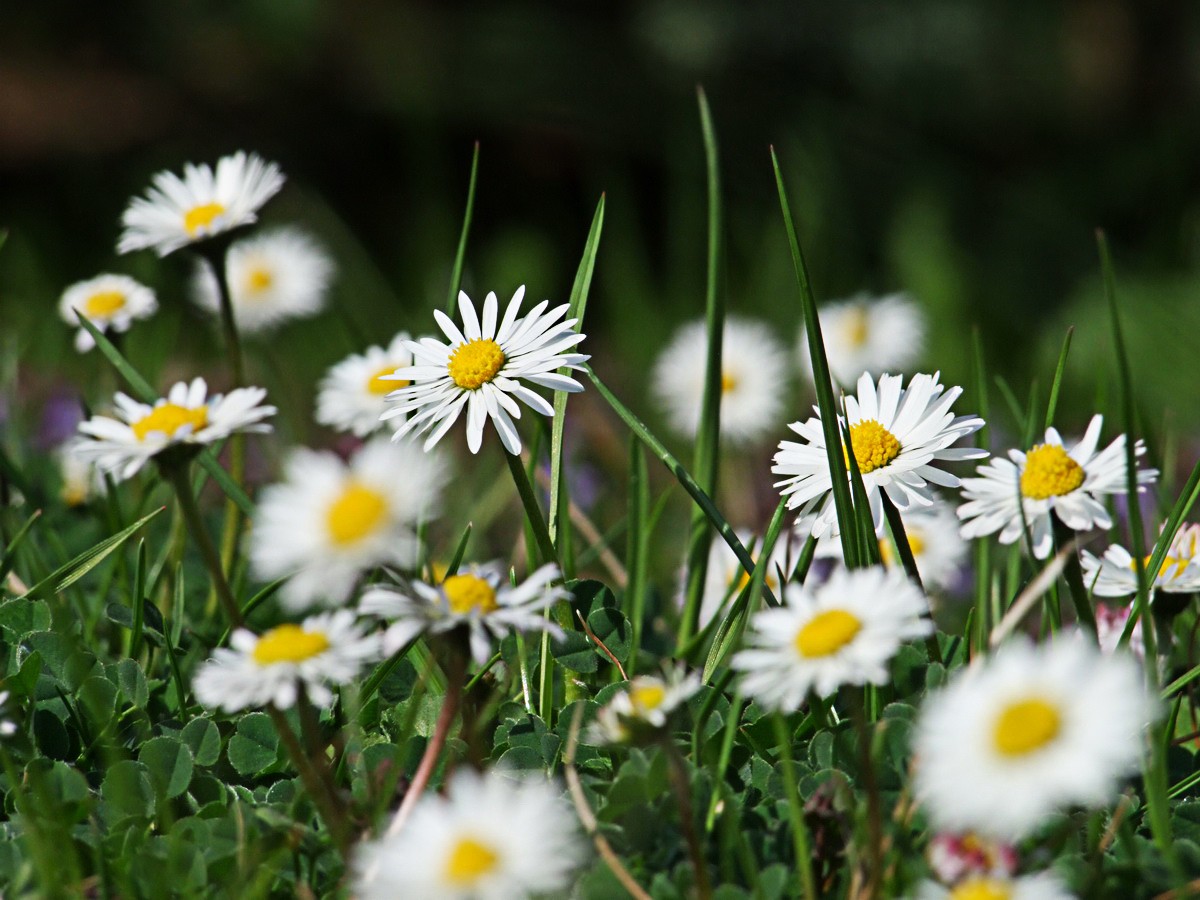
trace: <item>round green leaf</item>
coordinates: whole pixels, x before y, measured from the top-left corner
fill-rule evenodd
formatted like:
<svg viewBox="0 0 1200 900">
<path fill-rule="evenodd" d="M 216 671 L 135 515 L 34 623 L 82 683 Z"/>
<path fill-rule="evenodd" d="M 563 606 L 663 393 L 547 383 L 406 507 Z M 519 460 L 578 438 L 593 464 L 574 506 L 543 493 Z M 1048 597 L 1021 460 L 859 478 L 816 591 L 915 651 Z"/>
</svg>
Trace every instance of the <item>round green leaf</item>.
<svg viewBox="0 0 1200 900">
<path fill-rule="evenodd" d="M 108 771 L 101 788 L 101 794 L 118 818 L 135 816 L 149 819 L 154 806 L 154 790 L 145 767 L 142 763 L 130 760 L 123 760 L 113 765 Z"/>
<path fill-rule="evenodd" d="M 274 763 L 277 757 L 279 739 L 269 716 L 263 713 L 252 713 L 245 716 L 238 722 L 237 731 L 229 740 L 227 754 L 230 762 L 238 773 L 245 776 L 258 774 Z"/>
<path fill-rule="evenodd" d="M 193 758 L 190 749 L 175 737 L 157 737 L 148 741 L 143 745 L 138 758 L 146 767 L 157 795 L 166 799 L 177 797 L 185 791 L 191 779 L 193 768 Z"/>
<path fill-rule="evenodd" d="M 181 732 L 180 737 L 191 751 L 196 764 L 203 766 L 210 766 L 216 763 L 219 757 L 221 742 L 220 734 L 215 724 L 208 718 L 196 718 L 189 722 Z"/>
</svg>

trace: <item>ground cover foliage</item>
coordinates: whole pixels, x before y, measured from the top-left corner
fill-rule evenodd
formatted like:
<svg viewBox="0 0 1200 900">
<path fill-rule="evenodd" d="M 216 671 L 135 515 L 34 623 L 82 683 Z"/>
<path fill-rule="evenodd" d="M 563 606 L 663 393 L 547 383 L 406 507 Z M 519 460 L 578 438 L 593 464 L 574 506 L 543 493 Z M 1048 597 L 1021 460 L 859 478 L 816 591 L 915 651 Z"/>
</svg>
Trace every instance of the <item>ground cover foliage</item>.
<svg viewBox="0 0 1200 900">
<path fill-rule="evenodd" d="M 893 897 L 1184 897 L 1200 871 L 1200 771 L 1196 763 L 1196 536 L 1187 523 L 1200 482 L 1176 435 L 1154 433 L 1133 400 L 1136 374 L 1155 362 L 1125 355 L 1118 281 L 1102 234 L 1098 241 L 1118 377 L 1092 409 L 1060 409 L 1059 388 L 1073 360 L 1068 332 L 1056 368 L 1020 385 L 993 378 L 978 339 L 962 396 L 919 373 L 907 381 L 911 405 L 940 406 L 931 435 L 901 429 L 899 412 L 864 398 L 902 389 L 884 377 L 830 376 L 837 340 L 811 287 L 791 209 L 785 152 L 768 151 L 795 278 L 794 323 L 805 332 L 812 393 L 768 428 L 768 441 L 801 439 L 820 452 L 797 463 L 781 445 L 774 471 L 803 485 L 751 533 L 730 527 L 742 467 L 763 464 L 727 429 L 724 395 L 736 389 L 724 353 L 723 222 L 717 136 L 700 94 L 708 215 L 703 345 L 696 358 L 693 432 L 681 442 L 637 417 L 587 358 L 586 320 L 596 257 L 604 252 L 606 197 L 578 229 L 581 260 L 549 342 L 455 366 L 455 346 L 502 339 L 504 304 L 460 295 L 482 149 L 477 146 L 444 310 L 454 328 L 407 310 L 354 348 L 445 331 L 451 355 L 374 360 L 367 393 L 403 414 L 381 425 L 337 419 L 342 459 L 363 460 L 376 429 L 425 432 L 390 446 L 443 456 L 440 470 L 394 456 L 382 469 L 416 496 L 377 552 L 340 556 L 385 517 L 358 494 L 350 520 L 323 519 L 334 535 L 309 546 L 299 506 L 281 514 L 303 555 L 263 552 L 272 486 L 292 478 L 286 440 L 312 387 L 288 391 L 286 363 L 265 350 L 235 314 L 237 281 L 227 259 L 278 185 L 239 218 L 229 200 L 199 226 L 189 216 L 217 201 L 186 196 L 174 246 L 149 224 L 124 249 L 200 258 L 216 276 L 213 339 L 224 365 L 205 374 L 240 406 L 222 417 L 212 391 L 167 399 L 177 419 L 153 419 L 156 399 L 196 374 L 185 359 L 135 367 L 139 323 L 80 319 L 91 344 L 92 381 L 77 387 L 87 413 L 108 414 L 118 389 L 146 406 L 124 416 L 125 433 L 86 428 L 72 458 L 101 466 L 74 483 L 29 439 L 39 411 L 9 408 L 0 467 L 0 664 L 3 674 L 0 882 L 8 896 L 411 896 Z M 520 793 L 549 778 L 555 840 L 511 846 L 482 792 L 473 825 L 452 824 L 438 845 L 438 794 L 471 791 L 476 770 Z M 944 582 L 923 567 L 937 549 L 913 529 L 930 483 L 964 504 L 990 501 L 995 522 L 975 521 L 969 560 Z M 979 683 L 1018 654 L 1033 680 L 975 704 L 996 711 L 975 733 L 939 733 L 929 701 Z M 438 359 L 461 406 L 419 405 Z M 1105 414 L 1086 454 L 1051 428 Z M 475 402 L 504 373 L 540 389 L 541 403 L 501 384 L 514 399 Z M 989 486 L 973 459 L 1008 460 L 1009 447 L 1025 451 Z M 883 476 L 918 444 L 922 453 L 888 488 Z M 1036 682 L 1045 659 L 1073 652 L 1078 660 L 1053 672 Z M 343 644 L 323 612 L 353 611 Z M 916 613 L 876 624 L 877 610 L 899 610 L 911 591 Z M 372 484 L 364 462 L 337 501 Z M 1032 479 L 1036 445 L 1058 465 Z M 820 414 L 806 436 L 786 425 L 806 420 L 813 397 Z M 340 655 L 337 666 L 310 672 L 299 664 Z M 204 679 L 224 661 L 241 681 Z M 389 400 L 376 377 L 400 369 Z M 1000 760 L 974 770 L 958 756 Z M 868 418 L 897 444 L 858 427 Z M 877 642 L 844 658 L 868 632 Z M 323 645 L 295 644 L 300 629 Z"/>
</svg>

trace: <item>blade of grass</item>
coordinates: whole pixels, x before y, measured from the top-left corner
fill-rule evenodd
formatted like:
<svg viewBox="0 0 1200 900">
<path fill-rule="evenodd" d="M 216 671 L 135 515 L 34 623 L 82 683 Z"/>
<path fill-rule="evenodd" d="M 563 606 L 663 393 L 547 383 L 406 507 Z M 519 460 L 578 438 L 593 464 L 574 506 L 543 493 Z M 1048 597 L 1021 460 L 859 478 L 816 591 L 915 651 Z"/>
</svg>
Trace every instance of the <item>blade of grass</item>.
<svg viewBox="0 0 1200 900">
<path fill-rule="evenodd" d="M 1048 429 L 1053 426 L 1060 389 L 1075 326 L 1068 326 L 1063 342 L 1058 359 L 1049 397 L 1044 427 Z"/>
<path fill-rule="evenodd" d="M 448 577 L 457 573 L 464 557 L 473 528 L 472 524 L 468 523 L 461 536 L 450 561 L 447 566 L 446 575 Z"/>
<path fill-rule="evenodd" d="M 16 552 L 34 524 L 42 515 L 41 509 L 35 511 L 18 530 L 7 544 L 3 554 L 0 558 L 0 583 L 2 583 L 14 566 L 16 561 Z"/>
<path fill-rule="evenodd" d="M 992 578 L 991 555 L 991 541 L 973 541 L 975 589 L 974 616 L 974 628 L 966 633 L 973 636 L 970 646 L 980 651 L 987 646 L 989 631 L 988 608 Z M 989 401 L 986 362 L 980 331 L 976 326 L 972 333 L 972 345 L 973 349 L 972 370 L 974 378 L 975 407 L 985 424 L 975 435 L 976 446 L 985 449 L 990 449 Z"/>
<path fill-rule="evenodd" d="M 146 580 L 146 542 L 144 538 L 138 542 L 134 583 L 134 588 L 132 596 L 132 627 L 131 631 L 128 656 L 136 660 L 140 651 L 143 635 L 144 621 L 144 611 Z"/>
<path fill-rule="evenodd" d="M 624 611 L 631 624 L 631 639 L 628 661 L 630 675 L 636 673 L 645 615 L 646 594 L 648 582 L 649 540 L 649 487 L 646 460 L 636 436 L 631 433 L 629 450 L 630 456 L 629 496 L 628 500 L 629 528 L 627 536 L 626 567 L 628 579 L 623 599 Z"/>
<path fill-rule="evenodd" d="M 457 298 L 461 285 L 467 242 L 472 221 L 477 182 L 477 178 L 480 148 L 480 143 L 476 140 L 473 150 L 466 203 L 460 235 L 452 270 L 447 301 L 447 313 L 453 320 L 457 310 Z"/>
</svg>

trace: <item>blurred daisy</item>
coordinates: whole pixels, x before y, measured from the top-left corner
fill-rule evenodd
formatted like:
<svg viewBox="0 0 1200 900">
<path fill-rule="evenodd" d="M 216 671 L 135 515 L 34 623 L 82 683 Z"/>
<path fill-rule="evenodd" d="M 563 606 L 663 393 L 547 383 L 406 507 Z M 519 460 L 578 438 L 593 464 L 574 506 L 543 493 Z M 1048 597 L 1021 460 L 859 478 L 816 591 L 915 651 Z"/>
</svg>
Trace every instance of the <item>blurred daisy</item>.
<svg viewBox="0 0 1200 900">
<path fill-rule="evenodd" d="M 80 447 L 88 439 L 76 437 L 64 443 L 56 452 L 62 483 L 60 490 L 60 497 L 67 506 L 74 507 L 82 505 L 95 495 L 104 491 L 105 487 L 102 475 L 94 464 L 80 453 Z"/>
<path fill-rule="evenodd" d="M 303 231 L 291 228 L 281 228 L 235 242 L 225 256 L 225 271 L 234 317 L 241 331 L 247 334 L 260 333 L 292 319 L 314 315 L 323 307 L 328 287 L 334 272 L 333 262 L 324 248 Z M 198 262 L 192 285 L 195 300 L 200 306 L 215 315 L 220 315 L 219 285 L 211 265 L 205 259 Z"/>
<path fill-rule="evenodd" d="M 998 457 L 978 467 L 978 477 L 963 479 L 963 495 L 968 501 L 958 508 L 962 535 L 970 539 L 998 532 L 1001 544 L 1018 542 L 1023 532 L 1022 513 L 1030 532 L 1034 555 L 1041 560 L 1049 556 L 1053 544 L 1052 511 L 1065 526 L 1075 531 L 1110 527 L 1112 523 L 1104 504 L 1104 496 L 1126 493 L 1125 435 L 1121 435 L 1099 453 L 1097 448 L 1103 417 L 1094 415 L 1082 439 L 1068 450 L 1056 428 L 1047 428 L 1044 442 L 1025 452 L 1010 450 L 1007 459 Z M 1139 486 L 1154 482 L 1158 471 L 1144 468 L 1136 473 Z M 1135 456 L 1144 455 L 1145 448 L 1140 440 L 1135 446 Z"/>
<path fill-rule="evenodd" d="M 10 695 L 9 691 L 0 691 L 0 737 L 8 737 L 15 733 L 18 729 L 17 724 L 6 717 L 7 714 L 4 708 Z"/>
<path fill-rule="evenodd" d="M 1182 528 L 1175 535 L 1157 574 L 1153 578 L 1150 590 L 1171 593 L 1192 593 L 1200 591 L 1200 561 L 1197 557 L 1200 525 L 1193 524 Z M 1136 561 L 1126 549 L 1119 545 L 1111 545 L 1100 560 L 1086 550 L 1081 554 L 1084 580 L 1094 595 L 1102 597 L 1123 597 L 1137 594 Z M 1143 564 L 1149 566 L 1151 555 L 1146 555 Z"/>
<path fill-rule="evenodd" d="M 467 408 L 467 445 L 473 454 L 480 449 L 485 423 L 490 417 L 507 452 L 518 455 L 522 445 L 513 420 L 521 415 L 516 399 L 543 415 L 553 416 L 553 405 L 524 385 L 523 381 L 557 391 L 582 392 L 580 383 L 555 371 L 560 368 L 579 370 L 589 356 L 567 352 L 585 338 L 574 330 L 577 320 L 558 321 L 567 313 L 567 303 L 546 312 L 549 301 L 542 301 L 520 319 L 517 315 L 525 292 L 524 285 L 516 291 L 497 328 L 498 301 L 494 292 L 486 295 L 481 322 L 469 297 L 460 291 L 459 304 L 464 326 L 462 331 L 439 309 L 433 315 L 451 343 L 444 344 L 432 338 L 406 342 L 414 357 L 414 365 L 398 369 L 390 379 L 410 382 L 387 397 L 393 407 L 383 414 L 386 419 L 413 413 L 394 435 L 398 438 L 411 431 L 419 434 L 433 429 L 424 444 L 427 449 L 437 443 Z"/>
<path fill-rule="evenodd" d="M 673 713 L 685 704 L 701 687 L 700 676 L 695 673 L 688 674 L 684 665 L 667 668 L 666 677 L 643 675 L 630 680 L 627 686 L 600 709 L 590 732 L 589 741 L 594 744 L 623 744 L 656 737 L 665 728 Z"/>
<path fill-rule="evenodd" d="M 346 609 L 309 617 L 300 624 L 282 624 L 260 636 L 239 628 L 230 637 L 231 648 L 217 648 L 212 657 L 200 666 L 194 678 L 193 688 L 199 702 L 208 708 L 219 708 L 229 713 L 270 704 L 282 709 L 295 705 L 299 687 L 303 685 L 310 700 L 320 707 L 331 705 L 334 696 L 328 685 L 350 684 L 358 680 L 365 666 L 379 659 L 379 640 L 377 635 L 364 635 L 354 621 L 354 614 Z"/>
<path fill-rule="evenodd" d="M 481 775 L 459 769 L 447 787 L 447 796 L 424 795 L 403 831 L 364 845 L 358 853 L 355 895 L 362 900 L 510 900 L 535 896 L 556 895 L 569 887 L 573 870 L 583 861 L 585 852 L 573 812 L 548 782 L 514 779 L 492 771 Z"/>
<path fill-rule="evenodd" d="M 927 697 L 915 731 L 916 793 L 937 828 L 969 830 L 1007 840 L 1018 840 L 1037 827 L 1049 814 L 1073 805 L 1096 807 L 1106 804 L 1116 792 L 1119 778 L 1136 769 L 1142 750 L 1142 732 L 1157 714 L 1157 704 L 1146 688 L 1139 665 L 1127 654 L 1104 655 L 1094 644 L 1076 635 L 1037 647 L 1021 639 L 1004 645 L 992 656 L 961 671 L 947 687 Z"/>
<path fill-rule="evenodd" d="M 935 882 L 927 880 L 920 885 L 915 896 L 917 900 L 1074 900 L 1075 896 L 1054 873 L 1042 872 L 1034 874 L 1011 878 L 973 875 L 952 887 L 946 887 Z"/>
<path fill-rule="evenodd" d="M 384 636 L 384 653 L 393 654 L 423 632 L 442 633 L 463 626 L 467 629 L 472 657 L 480 665 L 485 664 L 492 653 L 494 643 L 513 631 L 546 631 L 561 639 L 562 631 L 543 616 L 543 611 L 571 595 L 564 587 L 552 585 L 562 576 L 556 565 L 548 564 L 531 573 L 521 585 L 510 586 L 504 569 L 496 563 L 469 568 L 447 577 L 437 586 L 417 581 L 411 581 L 407 587 L 373 586 L 364 593 L 360 605 L 361 613 L 393 621 Z"/>
<path fill-rule="evenodd" d="M 1014 846 L 972 833 L 961 835 L 947 832 L 936 835 L 930 843 L 928 854 L 930 865 L 939 880 L 945 883 L 953 883 L 969 877 L 1007 879 L 1015 875 L 1018 864 L 1018 858 Z"/>
<path fill-rule="evenodd" d="M 1119 643 L 1133 608 L 1133 604 L 1118 608 L 1106 603 L 1098 603 L 1095 607 L 1095 614 L 1097 625 L 1097 636 L 1099 647 L 1103 652 L 1110 653 L 1118 652 Z M 1133 627 L 1127 646 L 1129 651 L 1139 659 L 1144 660 L 1144 643 L 1141 618 Z M 1165 634 L 1160 639 L 1160 651 L 1164 641 L 1171 641 L 1171 635 Z"/>
<path fill-rule="evenodd" d="M 735 445 L 758 441 L 774 428 L 782 409 L 788 375 L 788 362 L 785 349 L 767 325 L 753 320 L 731 317 L 726 320 L 723 333 L 720 414 L 720 435 Z M 672 428 L 683 437 L 694 438 L 698 429 L 703 397 L 707 352 L 707 333 L 705 323 L 700 321 L 682 327 L 655 363 L 652 375 L 653 390 Z"/>
<path fill-rule="evenodd" d="M 845 396 L 846 422 L 877 532 L 885 522 L 880 491 L 885 491 L 900 512 L 933 504 L 934 494 L 930 484 L 957 488 L 960 480 L 935 464 L 987 456 L 986 450 L 971 447 L 953 448 L 954 443 L 984 426 L 979 416 L 954 416 L 949 410 L 962 391 L 959 386 L 945 390 L 937 375 L 915 374 L 906 390 L 901 376 L 882 375 L 878 383 L 867 373 L 859 379 L 857 396 Z M 831 492 L 832 482 L 819 412 L 817 417 L 788 425 L 804 442 L 781 441 L 771 472 L 786 477 L 775 483 L 792 508 L 799 508 L 800 517 L 815 509 L 819 510 L 811 532 L 819 538 L 828 530 L 839 533 Z"/>
<path fill-rule="evenodd" d="M 206 164 L 186 164 L 182 178 L 169 171 L 161 171 L 153 177 L 153 185 L 144 196 L 132 200 L 122 216 L 123 231 L 116 250 L 121 254 L 152 247 L 161 258 L 181 247 L 255 221 L 262 205 L 283 187 L 284 178 L 277 165 L 265 161 L 256 155 L 239 151 L 218 161 L 215 172 Z"/>
<path fill-rule="evenodd" d="M 141 469 L 149 459 L 169 448 L 181 445 L 207 445 L 222 439 L 235 432 L 267 432 L 271 427 L 261 421 L 277 412 L 275 406 L 260 404 L 266 394 L 265 389 L 256 387 L 238 388 L 225 395 L 208 395 L 205 379 L 197 377 L 190 383 L 178 382 L 152 406 L 136 401 L 122 393 L 116 393 L 114 400 L 117 418 L 97 415 L 79 425 L 78 431 L 87 438 L 76 445 L 76 454 L 118 480 L 127 479 Z"/>
<path fill-rule="evenodd" d="M 742 689 L 765 707 L 789 712 L 800 708 L 810 690 L 825 697 L 844 684 L 887 683 L 888 663 L 905 641 L 932 633 L 932 625 L 924 616 L 928 611 L 927 600 L 902 572 L 873 567 L 854 570 L 836 569 L 825 583 L 813 590 L 806 585 L 785 584 L 782 606 L 759 611 L 750 621 L 749 648 L 734 656 L 733 667 L 745 672 Z"/>
<path fill-rule="evenodd" d="M 288 577 L 279 597 L 288 610 L 297 611 L 320 605 L 334 606 L 347 602 L 361 574 L 375 567 L 389 565 L 410 569 L 417 564 L 420 549 L 415 527 L 435 515 L 449 472 L 441 454 L 427 454 L 410 441 L 392 443 L 382 438 L 367 443 L 346 463 L 333 453 L 300 449 L 293 452 L 285 463 L 284 482 L 264 489 L 249 537 L 249 553 L 253 572 L 261 581 Z"/>
<path fill-rule="evenodd" d="M 702 596 L 699 624 L 702 629 L 731 602 L 750 583 L 750 576 L 726 542 L 715 538 L 710 545 L 705 584 Z M 780 584 L 780 572 L 786 577 L 790 575 L 794 560 L 789 540 L 785 534 L 777 541 L 768 560 L 763 584 L 773 592 L 777 592 Z M 759 557 L 759 539 L 748 530 L 738 529 L 736 535 L 756 563 Z"/>
<path fill-rule="evenodd" d="M 818 311 L 824 345 L 831 376 L 842 385 L 851 386 L 864 372 L 874 376 L 884 372 L 909 370 L 921 356 L 926 327 L 923 315 L 918 305 L 905 294 L 894 294 L 875 299 L 861 293 L 852 299 L 822 306 Z M 806 329 L 802 328 L 799 341 L 800 369 L 807 379 L 812 380 L 811 358 L 809 352 Z"/>
<path fill-rule="evenodd" d="M 407 332 L 399 332 L 387 347 L 371 346 L 363 353 L 349 356 L 332 367 L 323 378 L 318 389 L 316 421 L 339 431 L 349 431 L 358 437 L 364 437 L 384 427 L 381 417 L 388 407 L 385 396 L 410 382 L 384 379 L 398 369 L 413 365 L 413 356 L 407 345 L 411 339 Z"/>
<path fill-rule="evenodd" d="M 158 309 L 154 291 L 128 276 L 113 274 L 103 274 L 94 278 L 73 284 L 64 291 L 59 303 L 60 316 L 71 326 L 79 325 L 79 314 L 83 315 L 102 333 L 110 331 L 120 333 L 127 331 L 133 321 L 150 317 Z M 78 352 L 90 351 L 95 345 L 94 337 L 81 326 L 75 336 L 74 345 Z"/>
</svg>

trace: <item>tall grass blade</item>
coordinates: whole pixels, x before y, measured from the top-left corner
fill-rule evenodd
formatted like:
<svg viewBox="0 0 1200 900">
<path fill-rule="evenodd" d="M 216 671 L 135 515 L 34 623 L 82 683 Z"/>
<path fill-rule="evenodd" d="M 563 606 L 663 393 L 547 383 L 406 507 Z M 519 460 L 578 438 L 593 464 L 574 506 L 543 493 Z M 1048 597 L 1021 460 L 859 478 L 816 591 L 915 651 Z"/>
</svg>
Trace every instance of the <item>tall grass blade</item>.
<svg viewBox="0 0 1200 900">
<path fill-rule="evenodd" d="M 476 140 L 473 150 L 468 189 L 463 221 L 452 270 L 447 301 L 447 313 L 453 320 L 457 310 L 457 298 L 461 286 L 467 242 L 473 217 L 473 210 L 475 200 L 480 149 L 480 143 Z"/>
</svg>

